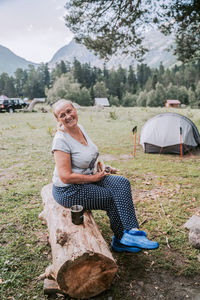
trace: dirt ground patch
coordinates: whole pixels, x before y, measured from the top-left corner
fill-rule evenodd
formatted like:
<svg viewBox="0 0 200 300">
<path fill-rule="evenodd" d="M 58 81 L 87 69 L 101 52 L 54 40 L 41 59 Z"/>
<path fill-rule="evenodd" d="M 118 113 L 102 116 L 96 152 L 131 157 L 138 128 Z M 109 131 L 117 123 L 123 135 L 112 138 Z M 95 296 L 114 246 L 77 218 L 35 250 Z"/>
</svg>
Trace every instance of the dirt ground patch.
<svg viewBox="0 0 200 300">
<path fill-rule="evenodd" d="M 101 157 L 103 160 L 108 161 L 113 161 L 118 159 L 118 157 L 111 154 L 102 154 Z"/>
<path fill-rule="evenodd" d="M 130 286 L 129 294 L 126 299 L 148 300 L 157 299 L 163 299 L 170 300 L 174 299 L 181 300 L 185 299 L 196 300 L 200 299 L 200 289 L 199 278 L 195 278 L 187 279 L 184 277 L 176 277 L 169 273 L 157 270 L 151 270 L 142 275 L 137 277 L 131 281 Z"/>
<path fill-rule="evenodd" d="M 133 155 L 129 154 L 120 154 L 119 156 L 115 156 L 111 154 L 105 154 L 101 155 L 102 159 L 106 161 L 111 161 L 120 160 L 118 159 L 123 160 L 129 160 L 133 158 Z"/>
<path fill-rule="evenodd" d="M 5 181 L 11 179 L 15 176 L 15 170 L 18 168 L 22 167 L 25 164 L 21 163 L 17 163 L 6 169 L 0 169 L 0 181 Z"/>
</svg>

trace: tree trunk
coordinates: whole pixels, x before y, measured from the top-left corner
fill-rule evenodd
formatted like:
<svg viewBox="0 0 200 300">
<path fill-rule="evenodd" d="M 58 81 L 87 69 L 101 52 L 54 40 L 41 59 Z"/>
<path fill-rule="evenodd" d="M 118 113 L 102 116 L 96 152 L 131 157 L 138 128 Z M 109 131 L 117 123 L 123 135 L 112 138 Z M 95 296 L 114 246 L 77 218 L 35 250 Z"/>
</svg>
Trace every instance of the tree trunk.
<svg viewBox="0 0 200 300">
<path fill-rule="evenodd" d="M 32 100 L 27 109 L 28 111 L 32 111 L 35 105 L 39 103 L 43 103 L 44 105 L 44 101 L 38 100 L 40 99 L 34 99 L 36 100 Z"/>
<path fill-rule="evenodd" d="M 49 234 L 49 238 L 51 246 L 53 263 L 51 268 L 52 270 L 51 277 L 55 278 L 60 289 L 71 297 L 82 299 L 94 296 L 109 288 L 114 276 L 117 271 L 117 266 L 107 245 L 101 234 L 99 229 L 92 216 L 91 212 L 84 212 L 84 223 L 81 225 L 74 225 L 71 221 L 70 209 L 62 207 L 53 199 L 52 192 L 52 184 L 43 187 L 41 194 L 43 201 L 44 209 L 39 217 L 47 223 Z"/>
</svg>

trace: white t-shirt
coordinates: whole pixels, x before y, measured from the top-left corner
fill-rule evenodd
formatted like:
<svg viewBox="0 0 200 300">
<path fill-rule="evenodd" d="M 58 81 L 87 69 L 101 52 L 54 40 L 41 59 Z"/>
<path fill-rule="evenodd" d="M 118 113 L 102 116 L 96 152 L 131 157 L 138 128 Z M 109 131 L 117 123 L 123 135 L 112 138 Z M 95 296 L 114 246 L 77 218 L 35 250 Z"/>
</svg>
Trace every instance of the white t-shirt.
<svg viewBox="0 0 200 300">
<path fill-rule="evenodd" d="M 99 154 L 97 146 L 91 140 L 82 126 L 79 123 L 78 125 L 82 132 L 88 144 L 89 145 L 84 145 L 79 142 L 66 132 L 61 131 L 57 131 L 53 140 L 52 149 L 52 153 L 54 150 L 58 150 L 62 151 L 71 155 L 71 164 L 73 173 L 86 174 L 93 174 L 94 165 L 97 159 Z M 58 175 L 57 169 L 55 165 L 52 181 L 55 186 L 64 187 L 68 186 L 71 184 L 66 184 L 62 182 Z"/>
</svg>

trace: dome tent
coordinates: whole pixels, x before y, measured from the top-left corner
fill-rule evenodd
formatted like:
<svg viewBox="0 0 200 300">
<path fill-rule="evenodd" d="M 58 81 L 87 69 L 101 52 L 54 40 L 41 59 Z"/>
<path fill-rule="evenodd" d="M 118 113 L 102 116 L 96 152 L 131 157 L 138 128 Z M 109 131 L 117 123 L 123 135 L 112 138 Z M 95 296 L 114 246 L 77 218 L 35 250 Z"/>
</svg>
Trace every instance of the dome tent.
<svg viewBox="0 0 200 300">
<path fill-rule="evenodd" d="M 180 132 L 182 129 L 182 143 L 183 155 L 190 150 L 195 148 L 200 145 L 200 135 L 197 128 L 193 122 L 185 116 L 175 113 L 162 113 L 164 114 L 159 114 L 148 120 L 144 125 L 141 130 L 140 139 L 140 144 L 143 146 L 145 153 L 169 153 L 180 154 L 180 140 L 181 142 Z"/>
</svg>

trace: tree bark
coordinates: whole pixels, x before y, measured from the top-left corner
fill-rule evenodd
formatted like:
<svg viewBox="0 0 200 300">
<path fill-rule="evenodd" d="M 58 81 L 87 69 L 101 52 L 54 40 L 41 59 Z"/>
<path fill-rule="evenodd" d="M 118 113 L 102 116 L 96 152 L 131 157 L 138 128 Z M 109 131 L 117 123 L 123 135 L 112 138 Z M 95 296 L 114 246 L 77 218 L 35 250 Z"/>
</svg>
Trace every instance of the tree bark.
<svg viewBox="0 0 200 300">
<path fill-rule="evenodd" d="M 94 220 L 91 212 L 84 212 L 84 223 L 81 225 L 74 225 L 71 221 L 70 208 L 65 208 L 60 205 L 53 199 L 52 192 L 52 184 L 43 187 L 41 194 L 43 201 L 44 209 L 39 217 L 47 223 L 49 234 L 49 239 L 51 246 L 53 263 L 52 268 L 51 277 L 55 278 L 60 290 L 72 297 L 82 299 L 89 298 L 98 294 L 109 288 L 114 276 L 117 271 L 117 266 L 107 245 L 101 234 L 100 230 Z"/>
<path fill-rule="evenodd" d="M 27 109 L 28 111 L 32 111 L 35 105 L 39 103 L 43 103 L 44 105 L 44 102 L 38 99 L 34 99 L 36 100 L 32 100 Z"/>
</svg>

